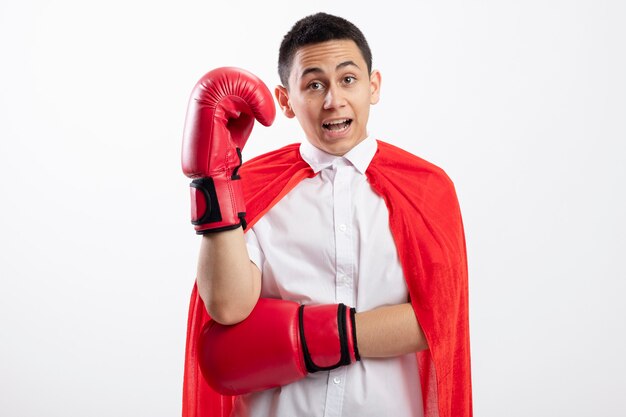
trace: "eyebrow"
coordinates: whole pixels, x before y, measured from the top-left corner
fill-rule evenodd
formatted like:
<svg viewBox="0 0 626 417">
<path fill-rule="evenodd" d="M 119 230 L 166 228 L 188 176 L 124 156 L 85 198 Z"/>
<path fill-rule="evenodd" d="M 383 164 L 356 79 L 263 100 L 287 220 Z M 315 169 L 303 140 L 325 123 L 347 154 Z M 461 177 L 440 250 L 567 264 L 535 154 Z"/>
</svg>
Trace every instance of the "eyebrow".
<svg viewBox="0 0 626 417">
<path fill-rule="evenodd" d="M 300 78 L 304 78 L 307 75 L 311 73 L 323 73 L 322 69 L 317 67 L 309 67 L 311 68 L 306 68 L 302 73 Z M 337 70 L 349 66 L 354 66 L 359 69 L 361 68 L 353 61 L 349 60 L 340 63 L 336 67 Z"/>
</svg>

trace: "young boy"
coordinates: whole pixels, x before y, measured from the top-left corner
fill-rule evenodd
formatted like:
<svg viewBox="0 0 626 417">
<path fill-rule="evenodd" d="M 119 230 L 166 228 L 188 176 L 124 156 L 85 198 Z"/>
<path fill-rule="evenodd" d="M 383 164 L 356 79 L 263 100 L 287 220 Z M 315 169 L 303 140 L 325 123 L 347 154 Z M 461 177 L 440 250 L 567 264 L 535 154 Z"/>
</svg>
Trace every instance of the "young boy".
<svg viewBox="0 0 626 417">
<path fill-rule="evenodd" d="M 203 236 L 190 314 L 185 377 L 184 416 L 472 416 L 467 305 L 467 271 L 462 223 L 452 183 L 440 168 L 368 135 L 369 106 L 378 102 L 382 75 L 372 68 L 371 51 L 361 31 L 343 18 L 320 13 L 299 20 L 284 38 L 279 52 L 279 73 L 282 84 L 274 94 L 285 117 L 298 119 L 307 140 L 301 144 L 289 145 L 240 166 L 241 154 L 255 119 L 268 126 L 275 116 L 272 96 L 261 81 L 245 71 L 225 67 L 208 73 L 198 84 L 190 102 L 183 149 L 183 169 L 192 179 L 192 216 L 196 231 Z"/>
</svg>

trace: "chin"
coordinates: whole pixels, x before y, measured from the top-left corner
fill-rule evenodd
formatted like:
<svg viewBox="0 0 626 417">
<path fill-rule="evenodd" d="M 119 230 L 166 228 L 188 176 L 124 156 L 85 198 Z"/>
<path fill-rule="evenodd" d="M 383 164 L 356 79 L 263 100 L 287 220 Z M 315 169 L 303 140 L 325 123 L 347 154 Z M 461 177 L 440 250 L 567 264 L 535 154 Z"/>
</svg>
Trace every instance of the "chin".
<svg viewBox="0 0 626 417">
<path fill-rule="evenodd" d="M 355 146 L 361 142 L 364 138 L 361 140 L 354 139 L 353 137 L 333 138 L 329 138 L 325 137 L 321 140 L 318 135 L 314 141 L 309 140 L 309 142 L 319 149 L 327 153 L 339 156 L 341 156 L 348 152 Z"/>
<path fill-rule="evenodd" d="M 325 143 L 321 149 L 328 153 L 339 156 L 341 156 L 350 151 L 357 143 L 351 141 L 351 142 L 340 143 L 336 143 L 332 144 Z"/>
<path fill-rule="evenodd" d="M 365 137 L 361 139 L 347 138 L 340 140 L 330 146 L 328 146 L 337 152 L 332 152 L 337 155 L 340 154 L 342 155 L 348 152 L 353 148 L 363 141 Z"/>
</svg>

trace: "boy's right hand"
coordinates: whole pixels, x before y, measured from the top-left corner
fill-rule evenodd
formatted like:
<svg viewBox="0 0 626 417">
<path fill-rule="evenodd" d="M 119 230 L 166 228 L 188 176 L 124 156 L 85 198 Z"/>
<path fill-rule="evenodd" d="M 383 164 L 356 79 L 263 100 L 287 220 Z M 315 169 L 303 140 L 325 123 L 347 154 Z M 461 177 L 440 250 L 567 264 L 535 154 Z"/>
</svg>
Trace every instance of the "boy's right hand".
<svg viewBox="0 0 626 417">
<path fill-rule="evenodd" d="M 271 125 L 275 116 L 275 108 L 272 95 L 264 83 L 254 75 L 244 70 L 232 67 L 222 67 L 209 72 L 200 79 L 193 90 L 189 101 L 183 138 L 182 167 L 185 175 L 193 179 L 191 183 L 191 212 L 192 222 L 198 234 L 234 229 L 241 226 L 245 227 L 245 207 L 238 170 L 242 163 L 241 152 L 252 130 L 255 118 L 265 126 Z"/>
</svg>

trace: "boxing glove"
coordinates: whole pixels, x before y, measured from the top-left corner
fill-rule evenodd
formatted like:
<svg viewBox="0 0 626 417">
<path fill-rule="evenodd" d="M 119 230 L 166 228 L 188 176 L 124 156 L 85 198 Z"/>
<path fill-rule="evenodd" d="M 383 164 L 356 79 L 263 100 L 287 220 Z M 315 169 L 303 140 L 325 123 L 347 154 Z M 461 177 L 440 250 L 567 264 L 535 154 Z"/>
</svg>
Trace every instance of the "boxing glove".
<svg viewBox="0 0 626 417">
<path fill-rule="evenodd" d="M 285 385 L 305 377 L 307 373 L 333 369 L 359 360 L 354 317 L 356 311 L 341 304 L 305 306 L 291 301 L 260 298 L 249 317 L 234 325 L 222 325 L 211 320 L 205 325 L 200 335 L 198 357 L 201 371 L 208 384 L 217 392 L 224 395 L 238 395 Z"/>
<path fill-rule="evenodd" d="M 210 71 L 199 80 L 193 90 L 189 101 L 183 138 L 182 159 L 183 173 L 194 180 L 190 183 L 191 199 L 191 219 L 197 234 L 233 229 L 241 226 L 245 227 L 245 204 L 243 199 L 238 170 L 242 162 L 241 152 L 252 130 L 255 118 L 265 126 L 271 125 L 275 116 L 275 108 L 272 95 L 264 83 L 254 75 L 244 70 L 232 67 L 224 67 Z"/>
</svg>

